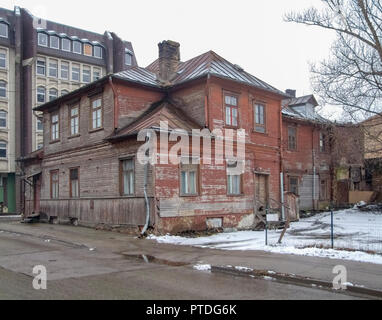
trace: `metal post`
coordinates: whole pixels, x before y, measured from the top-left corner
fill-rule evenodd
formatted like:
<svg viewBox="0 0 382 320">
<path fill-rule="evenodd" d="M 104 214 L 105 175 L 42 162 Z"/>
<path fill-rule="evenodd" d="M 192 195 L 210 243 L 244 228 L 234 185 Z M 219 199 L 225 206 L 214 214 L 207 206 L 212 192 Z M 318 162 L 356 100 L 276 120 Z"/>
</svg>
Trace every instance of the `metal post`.
<svg viewBox="0 0 382 320">
<path fill-rule="evenodd" d="M 331 206 L 331 248 L 334 249 L 334 216 L 333 209 Z"/>
<path fill-rule="evenodd" d="M 265 245 L 268 246 L 268 223 L 267 219 L 268 215 L 268 207 L 267 205 L 266 212 L 266 216 L 265 231 Z"/>
<path fill-rule="evenodd" d="M 282 171 L 280 174 L 280 184 L 281 200 L 281 206 L 282 220 L 285 221 L 285 215 L 284 198 L 284 175 Z"/>
</svg>

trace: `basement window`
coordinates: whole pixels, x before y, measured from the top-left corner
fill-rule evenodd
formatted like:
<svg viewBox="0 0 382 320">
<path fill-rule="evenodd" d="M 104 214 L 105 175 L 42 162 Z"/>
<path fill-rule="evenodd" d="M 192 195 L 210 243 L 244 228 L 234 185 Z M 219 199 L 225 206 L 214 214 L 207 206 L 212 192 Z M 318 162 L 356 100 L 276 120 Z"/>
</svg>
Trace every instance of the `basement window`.
<svg viewBox="0 0 382 320">
<path fill-rule="evenodd" d="M 121 187 L 122 195 L 129 196 L 135 195 L 134 194 L 134 189 L 135 168 L 134 159 L 127 159 L 121 161 L 121 178 L 122 176 L 121 183 L 122 181 Z"/>
<path fill-rule="evenodd" d="M 181 196 L 194 196 L 198 194 L 198 165 L 196 164 L 185 164 L 181 163 L 180 166 L 181 173 L 180 174 L 180 188 Z"/>
</svg>

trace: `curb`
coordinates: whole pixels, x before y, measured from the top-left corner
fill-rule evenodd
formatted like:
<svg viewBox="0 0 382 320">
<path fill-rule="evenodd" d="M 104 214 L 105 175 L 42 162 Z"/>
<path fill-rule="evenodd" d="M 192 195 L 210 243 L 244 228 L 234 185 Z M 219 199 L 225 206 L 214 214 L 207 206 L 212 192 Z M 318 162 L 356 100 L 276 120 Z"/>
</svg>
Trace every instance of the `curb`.
<svg viewBox="0 0 382 320">
<path fill-rule="evenodd" d="M 333 289 L 333 284 L 330 282 L 295 275 L 280 273 L 270 273 L 267 271 L 261 270 L 245 269 L 239 270 L 234 267 L 228 266 L 211 266 L 211 272 L 216 272 L 234 275 L 260 279 L 264 280 L 264 277 L 266 277 L 270 280 L 277 281 L 281 283 L 291 284 L 296 285 L 333 291 L 333 292 L 353 294 L 360 295 L 365 295 L 369 297 L 373 297 L 375 299 L 382 299 L 382 291 L 377 290 L 358 286 L 347 286 L 347 289 L 343 290 L 337 290 Z"/>
</svg>

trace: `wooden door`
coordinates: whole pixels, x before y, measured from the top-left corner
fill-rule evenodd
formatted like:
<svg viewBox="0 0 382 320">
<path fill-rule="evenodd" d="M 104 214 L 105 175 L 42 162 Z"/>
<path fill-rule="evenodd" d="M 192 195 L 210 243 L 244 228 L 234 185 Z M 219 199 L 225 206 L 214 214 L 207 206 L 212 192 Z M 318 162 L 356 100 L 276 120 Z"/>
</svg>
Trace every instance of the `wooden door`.
<svg viewBox="0 0 382 320">
<path fill-rule="evenodd" d="M 255 194 L 256 214 L 260 214 L 264 215 L 269 202 L 268 181 L 268 175 L 259 174 L 255 174 Z"/>
</svg>

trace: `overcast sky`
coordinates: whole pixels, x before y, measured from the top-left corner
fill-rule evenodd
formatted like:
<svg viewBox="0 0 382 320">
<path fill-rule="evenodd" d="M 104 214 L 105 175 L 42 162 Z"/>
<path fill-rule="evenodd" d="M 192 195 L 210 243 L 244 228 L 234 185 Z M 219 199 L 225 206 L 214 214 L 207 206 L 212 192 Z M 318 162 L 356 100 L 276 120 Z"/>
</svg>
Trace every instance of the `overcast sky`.
<svg viewBox="0 0 382 320">
<path fill-rule="evenodd" d="M 330 46 L 335 37 L 333 33 L 317 28 L 283 22 L 283 14 L 292 11 L 299 11 L 311 6 L 320 7 L 320 0 L 196 0 L 189 1 L 175 0 L 126 0 L 122 1 L 112 0 L 105 1 L 73 0 L 58 1 L 48 0 L 2 0 L 1 6 L 11 9 L 16 5 L 29 9 L 34 15 L 61 23 L 100 33 L 108 30 L 116 32 L 121 38 L 132 42 L 139 65 L 145 67 L 158 57 L 158 43 L 163 40 L 173 40 L 181 43 L 181 59 L 185 61 L 211 49 L 233 63 L 238 64 L 247 71 L 283 91 L 288 88 L 296 89 L 299 96 L 313 93 L 310 83 L 309 62 L 316 62 L 328 57 Z M 325 114 L 331 113 L 332 108 L 325 108 Z"/>
</svg>

